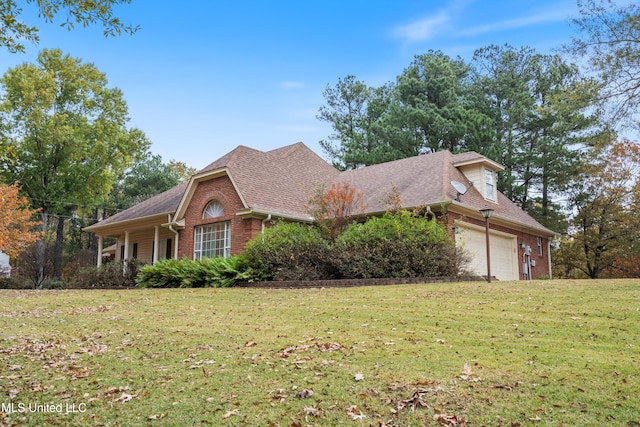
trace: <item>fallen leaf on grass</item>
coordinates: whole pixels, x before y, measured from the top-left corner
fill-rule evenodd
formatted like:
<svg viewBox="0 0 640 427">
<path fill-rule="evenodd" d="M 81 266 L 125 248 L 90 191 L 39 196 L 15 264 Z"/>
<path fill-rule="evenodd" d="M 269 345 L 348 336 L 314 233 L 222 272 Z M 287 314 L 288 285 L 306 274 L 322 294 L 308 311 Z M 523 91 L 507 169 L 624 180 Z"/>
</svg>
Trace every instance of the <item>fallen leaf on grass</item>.
<svg viewBox="0 0 640 427">
<path fill-rule="evenodd" d="M 349 415 L 350 416 L 352 420 L 361 420 L 365 418 L 367 416 L 357 409 L 357 406 L 353 405 L 347 409 L 347 415 Z"/>
<path fill-rule="evenodd" d="M 454 415 L 438 414 L 434 416 L 434 420 L 439 422 L 441 424 L 449 426 L 458 426 L 462 425 L 466 423 L 466 421 L 464 418 Z"/>
<path fill-rule="evenodd" d="M 287 347 L 280 352 L 280 356 L 283 358 L 286 358 L 296 351 L 305 352 L 313 350 L 318 350 L 322 352 L 329 352 L 340 351 L 346 348 L 341 343 L 333 342 L 328 342 L 326 343 L 319 343 L 307 344 L 300 346 L 291 346 Z"/>
<path fill-rule="evenodd" d="M 307 398 L 313 396 L 314 392 L 313 390 L 309 389 L 303 389 L 296 394 L 296 397 L 301 398 Z"/>
<path fill-rule="evenodd" d="M 411 407 L 411 412 L 415 412 L 416 407 L 429 407 L 424 398 L 427 392 L 421 389 L 416 391 L 411 398 L 400 401 L 397 405 L 397 411 L 404 409 L 406 407 Z"/>
<path fill-rule="evenodd" d="M 306 415 L 310 415 L 315 416 L 318 414 L 319 410 L 316 408 L 312 406 L 305 406 L 303 409 L 303 410 Z"/>
<path fill-rule="evenodd" d="M 462 372 L 462 376 L 461 374 L 460 377 L 461 379 L 467 381 L 477 382 L 481 381 L 481 378 L 476 377 L 473 373 L 471 368 L 468 364 L 464 364 Z"/>
<path fill-rule="evenodd" d="M 103 393 L 104 395 L 108 395 L 125 391 L 130 390 L 130 387 L 126 386 L 120 387 L 110 386 L 112 387 L 108 387 Z"/>
<path fill-rule="evenodd" d="M 360 381 L 364 379 L 364 377 L 362 373 L 356 373 L 354 377 L 355 381 Z"/>
<path fill-rule="evenodd" d="M 226 419 L 234 415 L 238 415 L 239 414 L 239 410 L 238 409 L 234 409 L 228 411 L 220 417 L 222 417 L 222 419 Z"/>
<path fill-rule="evenodd" d="M 122 393 L 122 395 L 114 400 L 116 402 L 120 402 L 123 404 L 133 399 L 137 395 L 126 394 L 128 393 Z"/>
<path fill-rule="evenodd" d="M 160 414 L 155 414 L 148 416 L 148 419 L 151 420 L 164 419 L 162 418 L 166 417 L 167 413 L 162 413 Z"/>
</svg>

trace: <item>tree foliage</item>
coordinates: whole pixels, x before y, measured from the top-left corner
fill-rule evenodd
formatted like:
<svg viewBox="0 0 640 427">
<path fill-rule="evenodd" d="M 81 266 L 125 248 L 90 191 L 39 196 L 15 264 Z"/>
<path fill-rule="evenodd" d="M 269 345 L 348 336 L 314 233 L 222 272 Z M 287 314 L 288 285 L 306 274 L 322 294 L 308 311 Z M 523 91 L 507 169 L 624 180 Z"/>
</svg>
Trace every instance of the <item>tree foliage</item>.
<svg viewBox="0 0 640 427">
<path fill-rule="evenodd" d="M 336 86 L 325 91 L 326 105 L 320 109 L 319 118 L 330 123 L 334 131 L 329 140 L 320 144 L 338 167 L 349 169 L 446 149 L 452 152 L 476 151 L 504 165 L 506 169 L 499 177 L 498 189 L 542 223 L 561 232 L 564 226 L 556 199 L 566 188 L 573 173 L 580 164 L 580 153 L 590 149 L 604 138 L 608 140 L 609 130 L 601 122 L 600 111 L 593 106 L 600 87 L 596 81 L 583 77 L 575 65 L 567 63 L 558 55 L 543 55 L 530 48 L 516 48 L 506 45 L 478 49 L 469 65 L 459 58 L 452 58 L 436 50 L 417 56 L 395 81 L 378 88 L 369 87 L 352 76 L 339 80 Z"/>
<path fill-rule="evenodd" d="M 41 237 L 41 232 L 37 230 L 38 222 L 33 219 L 37 212 L 30 208 L 29 202 L 26 198 L 19 195 L 19 188 L 18 183 L 11 185 L 0 185 L 0 250 L 12 258 L 17 256 L 31 244 Z"/>
<path fill-rule="evenodd" d="M 325 237 L 334 238 L 339 234 L 357 217 L 363 217 L 366 210 L 366 205 L 363 198 L 365 193 L 359 191 L 348 182 L 334 183 L 327 189 L 323 186 L 319 187 L 311 199 L 310 199 L 306 208 L 313 217 L 316 225 L 319 227 Z"/>
<path fill-rule="evenodd" d="M 151 197 L 167 190 L 177 185 L 184 179 L 183 175 L 189 170 L 183 163 L 177 162 L 163 163 L 161 156 L 147 152 L 136 163 L 125 170 L 118 178 L 112 188 L 107 201 L 106 216 L 118 211 L 126 209 Z"/>
<path fill-rule="evenodd" d="M 0 175 L 5 182 L 20 182 L 22 190 L 34 207 L 39 209 L 42 220 L 42 230 L 46 232 L 50 215 L 56 216 L 58 220 L 55 257 L 60 262 L 64 219 L 81 207 L 94 206 L 106 198 L 117 176 L 148 148 L 149 143 L 141 130 L 127 128 L 127 107 L 120 89 L 107 87 L 107 78 L 92 64 L 85 64 L 57 50 L 43 50 L 39 55 L 36 64 L 23 64 L 7 71 L 0 81 L 2 91 L 0 99 L 0 160 Z M 59 278 L 61 264 L 57 262 L 54 277 Z M 41 242 L 40 256 L 44 258 L 44 242 Z M 40 259 L 40 276 L 45 261 Z"/>
<path fill-rule="evenodd" d="M 638 241 L 640 237 L 640 220 L 637 214 L 640 204 L 640 144 L 626 140 L 614 143 L 585 165 L 581 174 L 576 178 L 571 196 L 571 205 L 575 213 L 571 219 L 571 239 L 562 242 L 564 252 L 575 254 L 572 267 L 584 273 L 587 277 L 597 278 L 619 274 L 621 268 L 625 268 L 628 273 L 634 271 L 623 266 L 630 260 L 640 256 Z"/>
<path fill-rule="evenodd" d="M 135 33 L 140 27 L 121 23 L 119 18 L 115 16 L 114 9 L 119 5 L 131 3 L 131 0 L 102 0 L 98 1 L 92 0 L 88 1 L 80 0 L 26 0 L 26 4 L 33 4 L 37 8 L 38 16 L 48 23 L 52 22 L 59 16 L 66 13 L 64 20 L 60 25 L 70 30 L 79 25 L 86 27 L 92 24 L 100 23 L 103 27 L 105 36 L 112 36 L 119 35 L 123 32 L 131 34 Z M 12 53 L 25 51 L 24 41 L 39 43 L 39 32 L 37 27 L 22 21 L 23 7 L 14 0 L 0 0 L 0 44 Z"/>
<path fill-rule="evenodd" d="M 619 4 L 613 0 L 578 0 L 580 16 L 572 20 L 580 34 L 574 37 L 569 45 L 565 46 L 565 50 L 581 58 L 586 58 L 592 68 L 597 74 L 603 86 L 601 100 L 611 106 L 613 119 L 619 123 L 638 125 L 637 111 L 640 104 L 640 5 L 636 2 L 626 2 Z"/>
<path fill-rule="evenodd" d="M 506 170 L 500 174 L 498 186 L 511 200 L 549 227 L 561 231 L 562 226 L 558 219 L 557 204 L 553 204 L 553 196 L 563 193 L 580 164 L 580 154 L 609 136 L 608 130 L 600 120 L 599 111 L 593 107 L 598 88 L 597 82 L 581 77 L 577 66 L 566 63 L 559 55 L 542 55 L 527 47 L 516 49 L 508 45 L 501 47 L 493 45 L 476 51 L 474 57 L 473 102 L 491 121 L 493 140 L 489 146 L 478 146 L 478 151 L 504 165 Z"/>
<path fill-rule="evenodd" d="M 476 144 L 485 137 L 483 129 L 486 125 L 486 118 L 466 102 L 465 95 L 467 90 L 470 67 L 459 58 L 454 59 L 438 51 L 431 51 L 426 54 L 416 56 L 411 64 L 395 80 L 377 88 L 368 86 L 353 75 L 339 80 L 335 87 L 327 87 L 324 94 L 327 104 L 319 109 L 318 119 L 331 123 L 334 133 L 319 143 L 339 169 L 350 169 L 410 157 L 443 149 L 462 151 L 468 146 Z"/>
</svg>

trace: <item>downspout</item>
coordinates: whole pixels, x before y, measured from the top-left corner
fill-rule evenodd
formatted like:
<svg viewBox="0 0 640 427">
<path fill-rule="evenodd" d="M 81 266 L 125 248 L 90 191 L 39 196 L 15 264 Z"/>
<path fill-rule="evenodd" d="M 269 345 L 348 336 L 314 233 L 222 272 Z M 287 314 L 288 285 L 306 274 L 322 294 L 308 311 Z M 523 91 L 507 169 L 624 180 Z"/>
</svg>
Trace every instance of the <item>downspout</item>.
<svg viewBox="0 0 640 427">
<path fill-rule="evenodd" d="M 171 214 L 168 214 L 168 226 L 169 230 L 173 232 L 175 236 L 174 255 L 174 259 L 178 259 L 178 241 L 179 235 L 178 231 L 173 228 L 173 226 Z"/>
<path fill-rule="evenodd" d="M 261 236 L 263 244 L 264 242 L 264 236 L 263 234 L 266 227 L 265 226 L 266 222 L 271 220 L 271 215 L 270 212 L 264 220 L 262 220 L 261 227 Z"/>
<path fill-rule="evenodd" d="M 271 220 L 272 217 L 270 212 L 264 220 L 262 220 L 261 227 L 261 232 L 264 232 L 265 228 L 265 226 L 266 222 Z"/>
<path fill-rule="evenodd" d="M 548 238 L 547 241 L 547 251 L 549 276 L 549 280 L 553 278 L 552 270 L 551 255 L 551 238 Z"/>
<path fill-rule="evenodd" d="M 424 217 L 426 218 L 428 214 L 429 215 L 431 216 L 431 220 L 436 220 L 437 218 L 435 213 L 431 210 L 430 206 L 427 206 L 426 209 Z"/>
</svg>

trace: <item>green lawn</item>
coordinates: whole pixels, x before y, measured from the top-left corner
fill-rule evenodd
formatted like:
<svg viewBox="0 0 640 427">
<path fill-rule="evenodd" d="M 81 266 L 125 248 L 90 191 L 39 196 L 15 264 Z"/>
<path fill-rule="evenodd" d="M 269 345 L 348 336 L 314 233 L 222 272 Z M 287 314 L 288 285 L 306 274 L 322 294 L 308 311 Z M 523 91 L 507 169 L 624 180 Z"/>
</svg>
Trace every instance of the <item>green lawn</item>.
<svg viewBox="0 0 640 427">
<path fill-rule="evenodd" d="M 0 405 L 0 425 L 145 426 L 295 426 L 320 425 L 413 426 L 436 425 L 499 426 L 640 426 L 640 280 L 559 281 L 434 284 L 331 289 L 283 290 L 247 289 L 148 289 L 117 291 L 0 291 Z"/>
</svg>

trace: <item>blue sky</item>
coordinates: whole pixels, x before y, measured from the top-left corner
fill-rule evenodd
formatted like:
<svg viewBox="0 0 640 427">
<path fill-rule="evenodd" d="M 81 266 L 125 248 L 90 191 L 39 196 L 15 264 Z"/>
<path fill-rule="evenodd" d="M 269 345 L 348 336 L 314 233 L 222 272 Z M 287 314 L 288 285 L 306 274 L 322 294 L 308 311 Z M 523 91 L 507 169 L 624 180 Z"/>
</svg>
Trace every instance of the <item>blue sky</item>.
<svg viewBox="0 0 640 427">
<path fill-rule="evenodd" d="M 551 53 L 574 34 L 567 20 L 577 14 L 576 0 L 296 0 L 171 0 L 133 0 L 132 4 L 117 8 L 123 22 L 141 25 L 141 30 L 132 36 L 104 37 L 100 26 L 68 31 L 55 24 L 45 24 L 31 16 L 28 22 L 41 28 L 39 45 L 27 44 L 27 55 L 0 52 L 0 73 L 23 62 L 34 61 L 40 48 L 57 48 L 84 62 L 90 62 L 107 75 L 110 86 L 120 88 L 129 107 L 130 125 L 142 129 L 153 143 L 151 151 L 162 156 L 164 161 L 174 159 L 199 169 L 241 144 L 264 151 L 301 141 L 324 157 L 317 142 L 331 133 L 329 125 L 316 119 L 317 110 L 324 104 L 323 90 L 347 75 L 353 75 L 374 87 L 395 79 L 417 55 L 432 49 L 470 61 L 475 49 L 493 44 L 531 47 L 542 53 Z M 24 6 L 27 17 L 33 14 L 33 6 Z"/>
</svg>

